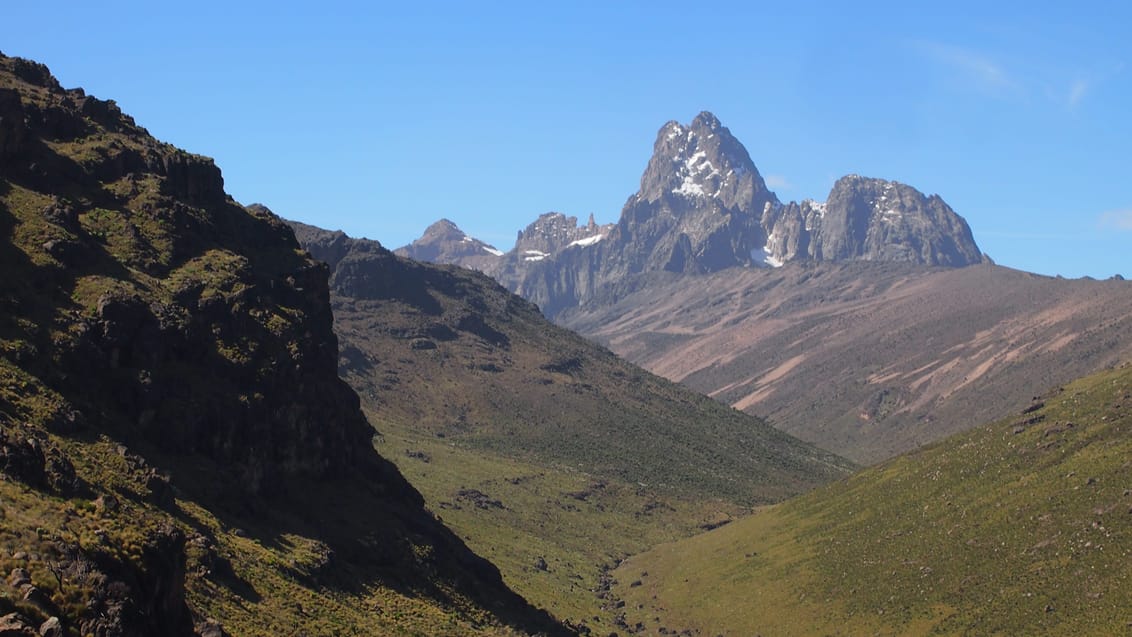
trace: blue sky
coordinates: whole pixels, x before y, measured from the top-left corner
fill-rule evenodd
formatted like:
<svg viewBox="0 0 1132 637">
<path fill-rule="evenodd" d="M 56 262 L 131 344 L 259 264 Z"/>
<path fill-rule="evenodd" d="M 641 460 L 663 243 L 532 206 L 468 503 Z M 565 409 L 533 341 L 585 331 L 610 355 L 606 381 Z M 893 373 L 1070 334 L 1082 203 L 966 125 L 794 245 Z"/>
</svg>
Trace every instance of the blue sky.
<svg viewBox="0 0 1132 637">
<path fill-rule="evenodd" d="M 261 202 L 287 217 L 376 239 L 393 248 L 410 241 L 435 219 L 449 217 L 469 233 L 507 249 L 520 229 L 546 210 L 614 222 L 627 198 L 636 190 L 658 130 L 669 119 L 687 123 L 701 110 L 711 110 L 738 137 L 781 200 L 824 199 L 836 177 L 850 173 L 899 180 L 942 197 L 967 219 L 981 248 L 1004 266 L 1067 277 L 1132 275 L 1132 45 L 1127 34 L 1132 12 L 1124 3 L 938 3 L 794 2 L 777 5 L 747 2 L 685 3 L 656 2 L 454 3 L 25 2 L 6 7 L 2 52 L 46 62 L 62 83 L 117 102 L 157 137 L 218 160 L 230 193 L 243 203 Z"/>
</svg>

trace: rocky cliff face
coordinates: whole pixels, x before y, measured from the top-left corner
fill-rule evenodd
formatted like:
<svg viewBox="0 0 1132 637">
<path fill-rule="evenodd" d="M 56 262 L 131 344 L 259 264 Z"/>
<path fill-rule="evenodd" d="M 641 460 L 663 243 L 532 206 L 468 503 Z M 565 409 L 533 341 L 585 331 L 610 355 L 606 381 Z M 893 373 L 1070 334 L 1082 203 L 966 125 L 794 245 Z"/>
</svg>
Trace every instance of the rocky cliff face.
<svg viewBox="0 0 1132 637">
<path fill-rule="evenodd" d="M 538 303 L 549 316 L 604 295 L 613 288 L 633 285 L 632 278 L 652 273 L 703 274 L 734 267 L 777 267 L 791 261 L 895 261 L 957 267 L 985 261 L 964 221 L 936 195 L 928 197 L 903 184 L 849 175 L 835 184 L 826 202 L 781 203 L 766 184 L 743 146 L 715 116 L 704 111 L 686 126 L 670 121 L 660 129 L 637 193 L 628 199 L 617 224 L 603 228 L 592 225 L 586 230 L 602 237 L 590 242 L 543 240 L 542 236 L 564 237 L 563 227 L 579 236 L 585 232 L 561 214 L 544 215 L 520 234 L 516 247 L 499 261 L 481 269 L 511 289 Z M 469 262 L 453 259 L 447 262 L 470 266 Z"/>
<path fill-rule="evenodd" d="M 259 510 L 259 518 L 320 514 L 308 494 L 318 490 L 354 493 L 355 505 L 382 518 L 377 533 L 388 547 L 377 558 L 356 546 L 362 534 L 311 531 L 318 541 L 347 556 L 336 570 L 399 578 L 415 591 L 442 590 L 538 626 L 543 620 L 503 585 L 495 568 L 472 553 L 425 509 L 419 494 L 371 446 L 372 433 L 355 394 L 338 376 L 326 266 L 302 252 L 290 228 L 264 208 L 243 209 L 226 195 L 220 171 L 211 160 L 157 142 L 112 103 L 61 88 L 43 65 L 0 55 L 0 432 L 0 473 L 34 490 L 3 493 L 21 503 L 23 514 L 0 525 L 0 569 L 26 568 L 37 594 L 19 591 L 31 605 L 22 612 L 52 614 L 81 634 L 191 634 L 196 613 L 185 602 L 191 592 L 198 600 L 224 597 L 206 577 L 185 583 L 186 537 L 205 547 L 223 539 L 201 523 L 189 524 L 179 501 L 192 501 L 192 511 Z M 220 562 L 211 557 L 198 568 L 208 571 Z M 412 550 L 427 546 L 427 560 Z"/>
</svg>

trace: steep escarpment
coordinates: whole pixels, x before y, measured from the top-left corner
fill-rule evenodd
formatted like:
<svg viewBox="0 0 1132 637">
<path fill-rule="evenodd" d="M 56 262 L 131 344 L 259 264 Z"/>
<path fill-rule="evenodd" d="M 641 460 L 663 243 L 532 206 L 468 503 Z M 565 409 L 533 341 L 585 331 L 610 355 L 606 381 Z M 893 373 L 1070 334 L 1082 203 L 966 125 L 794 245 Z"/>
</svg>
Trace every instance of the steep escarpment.
<svg viewBox="0 0 1132 637">
<path fill-rule="evenodd" d="M 0 56 L 0 374 L 0 484 L 5 508 L 0 530 L 0 570 L 12 574 L 0 611 L 15 612 L 28 627 L 53 621 L 64 630 L 100 634 L 217 634 L 220 623 L 237 634 L 275 634 L 287 626 L 324 634 L 349 626 L 369 631 L 411 630 L 436 633 L 556 627 L 503 585 L 498 573 L 424 510 L 421 496 L 371 446 L 372 431 L 352 390 L 336 376 L 337 356 L 325 266 L 303 253 L 288 226 L 266 211 L 246 210 L 226 196 L 220 171 L 211 160 L 158 142 L 113 104 L 60 86 L 43 65 Z M 371 613 L 374 603 L 393 605 L 418 615 Z"/>
</svg>

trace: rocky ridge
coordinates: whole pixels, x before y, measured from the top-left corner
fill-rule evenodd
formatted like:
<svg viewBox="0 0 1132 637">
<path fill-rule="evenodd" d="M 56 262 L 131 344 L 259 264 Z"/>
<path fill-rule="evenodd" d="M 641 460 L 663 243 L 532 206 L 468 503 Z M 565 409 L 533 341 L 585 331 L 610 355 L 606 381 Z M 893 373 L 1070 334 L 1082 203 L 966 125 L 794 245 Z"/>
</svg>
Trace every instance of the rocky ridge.
<svg viewBox="0 0 1132 637">
<path fill-rule="evenodd" d="M 734 267 L 777 267 L 789 262 L 894 261 L 936 266 L 958 267 L 985 262 L 965 221 L 937 195 L 927 196 L 904 184 L 851 175 L 837 181 L 825 203 L 810 201 L 783 203 L 771 192 L 742 144 L 710 113 L 702 112 L 687 126 L 671 120 L 658 131 L 652 156 L 642 176 L 639 191 L 627 200 L 618 223 L 600 228 L 601 239 L 587 244 L 552 242 L 530 246 L 531 228 L 552 226 L 554 236 L 580 236 L 600 227 L 569 225 L 571 218 L 555 213 L 545 215 L 520 234 L 516 246 L 504 256 L 474 262 L 452 255 L 432 260 L 475 268 L 495 277 L 508 288 L 539 304 L 548 317 L 585 303 L 638 276 L 661 272 L 704 274 Z"/>
</svg>

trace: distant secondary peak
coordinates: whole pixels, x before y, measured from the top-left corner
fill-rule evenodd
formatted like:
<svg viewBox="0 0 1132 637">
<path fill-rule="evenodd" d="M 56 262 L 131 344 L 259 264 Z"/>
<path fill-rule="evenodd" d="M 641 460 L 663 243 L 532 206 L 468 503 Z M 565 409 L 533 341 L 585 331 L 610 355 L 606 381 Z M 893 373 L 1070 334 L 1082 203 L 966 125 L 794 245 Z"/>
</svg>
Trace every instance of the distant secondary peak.
<svg viewBox="0 0 1132 637">
<path fill-rule="evenodd" d="M 503 256 L 503 252 L 486 243 L 466 234 L 452 221 L 444 218 L 430 225 L 419 239 L 394 251 L 398 255 L 424 261 L 443 263 L 460 263 L 475 267 L 493 259 Z"/>
<path fill-rule="evenodd" d="M 425 231 L 449 231 L 454 230 L 459 231 L 458 225 L 446 218 L 442 218 L 428 227 Z"/>
<path fill-rule="evenodd" d="M 422 239 L 427 240 L 462 240 L 468 236 L 453 222 L 445 218 L 443 218 L 428 227 L 422 235 Z"/>
</svg>

